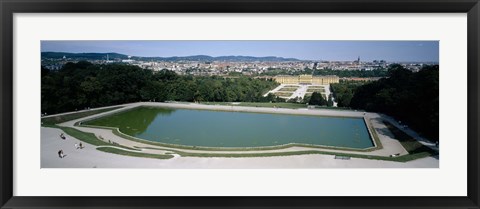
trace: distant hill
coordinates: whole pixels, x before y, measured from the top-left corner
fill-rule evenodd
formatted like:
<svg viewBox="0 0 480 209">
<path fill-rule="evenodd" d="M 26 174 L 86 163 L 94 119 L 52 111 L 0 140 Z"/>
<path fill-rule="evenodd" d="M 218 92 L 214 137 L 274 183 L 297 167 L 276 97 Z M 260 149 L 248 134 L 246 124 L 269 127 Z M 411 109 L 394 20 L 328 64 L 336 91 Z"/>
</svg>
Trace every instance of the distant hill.
<svg viewBox="0 0 480 209">
<path fill-rule="evenodd" d="M 238 62 L 245 62 L 264 61 L 262 62 L 268 61 L 272 61 L 276 62 L 283 61 L 299 61 L 298 59 L 269 56 L 265 57 L 241 56 L 223 56 L 215 57 L 204 55 L 196 55 L 196 56 L 174 57 L 142 57 L 138 59 L 141 59 L 150 60 L 173 61 L 211 61 L 217 61 Z"/>
<path fill-rule="evenodd" d="M 267 62 L 296 61 L 300 61 L 299 59 L 291 58 L 287 58 L 271 56 L 262 57 L 246 56 L 223 56 L 215 57 L 204 55 L 194 55 L 196 56 L 170 57 L 143 57 L 133 56 L 130 58 L 134 60 L 147 61 L 194 61 L 209 62 L 216 61 L 239 62 L 252 62 L 256 61 Z M 109 59 L 126 59 L 129 57 L 126 55 L 115 53 L 77 53 L 55 52 L 41 52 L 42 59 L 48 58 L 59 59 L 64 57 L 69 58 L 77 59 L 96 60 L 105 60 L 108 54 Z"/>
<path fill-rule="evenodd" d="M 64 57 L 68 58 L 94 60 L 99 60 L 106 59 L 107 55 L 108 54 L 109 59 L 126 59 L 129 57 L 126 55 L 116 53 L 77 53 L 57 52 L 42 52 L 41 54 L 41 58 L 49 58 L 60 59 Z"/>
</svg>

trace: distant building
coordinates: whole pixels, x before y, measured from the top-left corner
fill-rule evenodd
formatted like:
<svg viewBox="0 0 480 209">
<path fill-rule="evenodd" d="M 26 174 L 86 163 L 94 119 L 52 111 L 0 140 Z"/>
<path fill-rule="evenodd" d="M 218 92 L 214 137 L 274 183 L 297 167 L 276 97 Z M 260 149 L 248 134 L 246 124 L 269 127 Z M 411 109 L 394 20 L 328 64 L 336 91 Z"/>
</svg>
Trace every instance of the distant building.
<svg viewBox="0 0 480 209">
<path fill-rule="evenodd" d="M 376 81 L 382 78 L 383 77 L 343 77 L 345 78 L 341 78 L 340 80 L 349 81 Z"/>
<path fill-rule="evenodd" d="M 132 63 L 136 60 L 129 59 L 125 59 L 127 60 L 122 60 L 123 63 Z"/>
<path fill-rule="evenodd" d="M 275 76 L 274 78 L 278 83 L 285 84 L 310 84 L 323 85 L 327 85 L 333 83 L 339 83 L 339 77 L 334 75 L 330 76 L 317 76 L 307 75 L 303 74 L 305 75 L 293 76 Z"/>
</svg>

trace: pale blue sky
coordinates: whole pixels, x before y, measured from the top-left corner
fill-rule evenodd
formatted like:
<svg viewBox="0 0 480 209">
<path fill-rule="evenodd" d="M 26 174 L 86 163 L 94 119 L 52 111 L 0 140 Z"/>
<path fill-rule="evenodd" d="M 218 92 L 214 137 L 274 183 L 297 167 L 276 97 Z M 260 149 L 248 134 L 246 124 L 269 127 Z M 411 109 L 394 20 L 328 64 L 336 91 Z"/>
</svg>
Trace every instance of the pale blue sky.
<svg viewBox="0 0 480 209">
<path fill-rule="evenodd" d="M 288 58 L 293 58 L 309 60 L 326 60 L 333 61 L 356 60 L 359 55 L 363 61 L 381 60 L 401 62 L 401 61 L 428 62 L 439 62 L 439 41 L 41 41 L 41 52 L 65 52 L 80 53 L 95 52 L 99 53 L 114 52 L 127 55 L 149 57 L 160 57 L 183 56 L 199 55 L 220 56 L 236 55 L 253 56 L 276 56 Z"/>
</svg>

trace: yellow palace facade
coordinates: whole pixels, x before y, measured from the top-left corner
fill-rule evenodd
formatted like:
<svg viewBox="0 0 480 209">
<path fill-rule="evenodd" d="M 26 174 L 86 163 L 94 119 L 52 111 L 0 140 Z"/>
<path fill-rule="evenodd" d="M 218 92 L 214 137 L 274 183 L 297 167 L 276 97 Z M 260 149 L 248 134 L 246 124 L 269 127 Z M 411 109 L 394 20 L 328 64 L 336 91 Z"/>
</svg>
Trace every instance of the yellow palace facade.
<svg viewBox="0 0 480 209">
<path fill-rule="evenodd" d="M 276 76 L 274 77 L 275 81 L 281 84 L 302 84 L 323 85 L 327 85 L 333 83 L 339 83 L 339 77 L 337 76 L 316 76 L 308 75 L 290 76 L 286 76 L 280 75 L 282 76 Z"/>
</svg>

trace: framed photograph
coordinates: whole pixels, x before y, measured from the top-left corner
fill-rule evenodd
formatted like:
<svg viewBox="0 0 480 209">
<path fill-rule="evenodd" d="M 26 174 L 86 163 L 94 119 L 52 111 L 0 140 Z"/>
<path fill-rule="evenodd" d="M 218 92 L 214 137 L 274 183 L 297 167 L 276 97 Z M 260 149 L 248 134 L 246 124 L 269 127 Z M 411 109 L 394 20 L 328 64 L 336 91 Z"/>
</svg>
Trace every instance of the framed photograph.
<svg viewBox="0 0 480 209">
<path fill-rule="evenodd" d="M 113 208 L 212 208 L 308 208 L 479 208 L 478 153 L 478 59 L 479 10 L 478 0 L 461 1 L 320 1 L 183 1 L 103 1 L 73 2 L 42 1 L 1 1 L 1 78 L 1 208 Z"/>
</svg>

